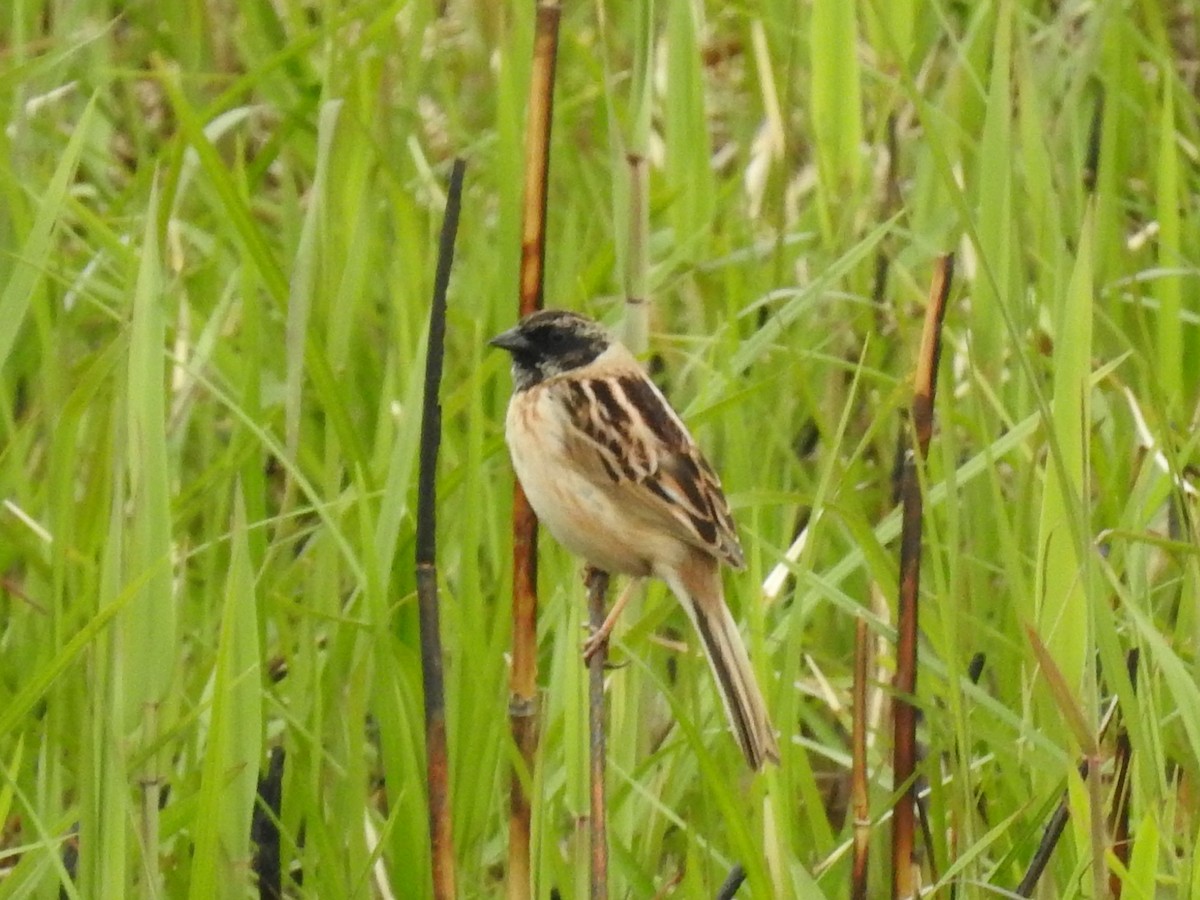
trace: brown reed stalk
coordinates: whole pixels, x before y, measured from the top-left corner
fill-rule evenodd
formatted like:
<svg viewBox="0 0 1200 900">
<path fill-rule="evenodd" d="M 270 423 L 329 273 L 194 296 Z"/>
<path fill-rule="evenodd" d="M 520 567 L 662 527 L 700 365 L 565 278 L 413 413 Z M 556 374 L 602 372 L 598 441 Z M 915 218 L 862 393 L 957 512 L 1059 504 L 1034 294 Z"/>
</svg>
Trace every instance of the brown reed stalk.
<svg viewBox="0 0 1200 900">
<path fill-rule="evenodd" d="M 606 640 L 589 659 L 589 754 L 590 776 L 590 863 L 591 869 L 590 900 L 606 900 L 608 894 L 607 877 L 606 794 L 606 749 L 604 683 L 604 673 L 608 655 L 608 646 Z M 588 596 L 589 623 L 592 634 L 600 629 L 605 619 L 606 600 L 610 578 L 608 572 L 588 566 L 585 577 Z"/>
<path fill-rule="evenodd" d="M 446 209 L 441 233 L 429 328 L 420 442 L 415 555 L 423 685 L 425 704 L 425 733 L 429 829 L 434 897 L 438 900 L 451 900 L 456 896 L 452 825 L 449 801 L 449 768 L 446 732 L 442 656 L 439 621 L 436 557 L 436 468 L 441 432 L 441 409 L 438 397 L 443 366 L 447 292 L 460 211 L 465 162 L 460 158 L 454 161 L 449 183 Z"/>
<path fill-rule="evenodd" d="M 944 255 L 936 266 L 926 313 L 914 384 L 911 420 L 914 441 L 904 454 L 901 482 L 902 519 L 898 616 L 897 670 L 894 683 L 893 719 L 894 731 L 893 756 L 894 785 L 897 792 L 894 806 L 892 830 L 892 895 L 903 900 L 916 896 L 917 886 L 914 872 L 917 743 L 916 739 L 917 711 L 915 700 L 918 656 L 920 559 L 923 498 L 920 490 L 918 467 L 925 459 L 932 433 L 936 378 L 941 342 L 941 329 L 953 273 L 953 255 Z"/>
<path fill-rule="evenodd" d="M 509 710 L 510 728 L 520 761 L 511 772 L 507 890 L 509 900 L 527 900 L 532 894 L 530 859 L 531 837 L 531 808 L 526 786 L 532 774 L 537 742 L 537 677 L 536 654 L 537 584 L 537 520 L 518 482 L 514 482 L 513 519 L 513 639 Z M 543 296 L 547 192 L 554 83 L 560 15 L 559 3 L 542 1 L 537 6 L 532 67 L 527 108 L 519 288 L 519 312 L 522 317 L 541 308 Z"/>
</svg>

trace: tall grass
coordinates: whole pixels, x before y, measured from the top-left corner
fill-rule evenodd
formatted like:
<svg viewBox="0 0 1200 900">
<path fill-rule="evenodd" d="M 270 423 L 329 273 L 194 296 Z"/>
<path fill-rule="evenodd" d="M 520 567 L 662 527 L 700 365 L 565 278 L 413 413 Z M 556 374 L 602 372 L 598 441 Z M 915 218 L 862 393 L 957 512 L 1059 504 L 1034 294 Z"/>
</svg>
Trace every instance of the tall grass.
<svg viewBox="0 0 1200 900">
<path fill-rule="evenodd" d="M 744 771 L 687 623 L 659 585 L 631 607 L 612 652 L 626 666 L 609 674 L 611 885 L 631 896 L 712 896 L 737 861 L 749 875 L 744 896 L 844 896 L 850 883 L 849 702 L 856 617 L 890 640 L 898 573 L 890 472 L 934 258 L 956 249 L 962 266 L 947 318 L 935 437 L 928 460 L 919 701 L 938 887 L 983 897 L 1018 884 L 1064 791 L 1072 822 L 1041 880 L 1041 896 L 1090 896 L 1096 853 L 1134 896 L 1200 896 L 1200 613 L 1194 473 L 1200 337 L 1196 19 L 1188 3 L 705 3 L 664 0 L 652 5 L 567 4 L 560 45 L 550 191 L 546 299 L 619 324 L 630 265 L 651 296 L 650 365 L 723 475 L 747 553 L 748 571 L 726 581 L 782 737 L 783 765 L 756 778 Z M 250 888 L 252 787 L 271 747 L 286 750 L 279 828 L 290 896 L 422 896 L 430 889 L 413 551 L 417 443 L 426 325 L 446 172 L 455 153 L 470 159 L 447 333 L 438 538 L 455 846 L 465 896 L 501 894 L 506 836 L 509 469 L 500 426 L 509 387 L 504 361 L 484 347 L 516 309 L 523 115 L 533 22 L 531 3 L 161 1 L 152 5 L 16 0 L 0 11 L 0 612 L 0 896 L 244 896 Z M 586 888 L 586 687 L 579 653 L 584 603 L 577 562 L 544 541 L 539 644 L 544 716 L 533 777 L 535 891 L 577 896 Z M 1132 851 L 1127 869 L 1095 837 L 1114 803 L 1105 766 L 1098 800 L 1075 772 L 1085 743 L 1063 723 L 1065 703 L 1092 734 L 1115 697 L 1132 744 Z M 887 892 L 888 728 L 881 717 L 871 733 L 872 897 Z M 628 151 L 648 157 L 646 271 L 628 241 Z M 765 601 L 759 587 L 807 521 L 809 537 L 782 595 Z M 1025 628 L 1034 628 L 1067 689 L 1053 691 Z M 1136 686 L 1123 669 L 1128 650 L 1141 650 Z M 975 653 L 987 654 L 978 686 L 967 677 Z M 886 290 L 874 297 L 880 254 L 887 260 Z"/>
</svg>

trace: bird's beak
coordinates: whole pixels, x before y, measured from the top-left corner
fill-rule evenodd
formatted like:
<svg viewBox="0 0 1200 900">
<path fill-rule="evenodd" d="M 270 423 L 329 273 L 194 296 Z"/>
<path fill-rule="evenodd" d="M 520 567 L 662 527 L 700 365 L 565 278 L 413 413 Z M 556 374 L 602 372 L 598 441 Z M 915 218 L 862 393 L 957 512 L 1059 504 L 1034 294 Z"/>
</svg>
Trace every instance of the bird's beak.
<svg viewBox="0 0 1200 900">
<path fill-rule="evenodd" d="M 518 326 L 501 333 L 490 340 L 489 345 L 509 351 L 510 353 L 528 349 L 529 342 Z"/>
</svg>

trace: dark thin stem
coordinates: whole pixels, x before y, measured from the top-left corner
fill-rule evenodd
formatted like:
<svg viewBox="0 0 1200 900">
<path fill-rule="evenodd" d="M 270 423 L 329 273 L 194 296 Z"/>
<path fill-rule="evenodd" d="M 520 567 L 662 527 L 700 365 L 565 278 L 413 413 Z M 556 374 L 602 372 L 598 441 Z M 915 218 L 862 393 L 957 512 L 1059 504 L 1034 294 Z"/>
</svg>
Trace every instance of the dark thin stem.
<svg viewBox="0 0 1200 900">
<path fill-rule="evenodd" d="M 1102 84 L 1097 86 L 1093 107 L 1086 152 L 1082 173 L 1083 186 L 1088 193 L 1094 193 L 1095 189 L 1102 143 L 1105 100 L 1105 91 Z"/>
<path fill-rule="evenodd" d="M 724 882 L 718 890 L 716 896 L 716 900 L 731 900 L 747 877 L 743 866 L 738 862 L 732 869 Z"/>
<path fill-rule="evenodd" d="M 1041 840 L 1023 878 L 1013 892 L 1019 896 L 1026 897 L 1032 896 L 1069 819 L 1068 794 L 1064 791 L 1062 798 L 1048 821 Z M 1114 816 L 1127 816 L 1127 788 L 1122 788 L 1120 781 L 1122 772 L 1118 769 L 1118 788 L 1114 796 Z M 1128 652 L 1126 660 L 1130 681 L 1136 691 L 1136 676 L 1139 653 L 1136 648 Z M 1115 701 L 1100 726 L 1100 738 L 1104 736 L 1117 712 Z M 1078 765 L 1079 777 L 1086 782 L 1090 771 L 1089 761 L 1086 757 Z M 1123 727 L 1117 739 L 1119 755 L 1122 739 L 1129 741 Z M 1121 894 L 1118 889 L 1113 894 L 1114 898 Z M 1122 800 L 1123 791 L 1126 795 L 1124 804 Z M 1118 847 L 1114 847 L 1114 851 L 1119 853 Z M 1129 853 L 1127 845 L 1124 852 Z"/>
<path fill-rule="evenodd" d="M 916 446 L 905 451 L 901 479 L 902 519 L 898 616 L 897 668 L 893 706 L 894 741 L 893 746 L 894 783 L 898 789 L 893 812 L 892 845 L 892 874 L 893 898 L 910 898 L 916 895 L 917 885 L 914 876 L 916 779 L 917 749 L 916 731 L 918 712 L 915 702 L 917 678 L 919 619 L 919 595 L 923 500 L 917 469 L 926 456 L 931 436 L 937 367 L 940 355 L 941 329 L 953 271 L 953 256 L 943 256 L 936 269 L 926 313 L 921 348 L 918 354 L 911 417 Z"/>
<path fill-rule="evenodd" d="M 416 563 L 436 563 L 436 465 L 441 433 L 441 409 L 438 396 L 443 367 L 446 313 L 446 300 L 461 206 L 461 191 L 466 162 L 460 158 L 454 161 L 449 183 L 447 202 L 440 239 L 431 310 L 424 387 L 424 400 L 419 460 L 418 502 L 416 528 Z"/>
<path fill-rule="evenodd" d="M 279 821 L 281 809 L 285 750 L 277 745 L 269 751 L 267 771 L 259 775 L 257 790 L 257 801 L 254 807 L 251 823 L 251 839 L 253 847 L 253 869 L 258 888 L 260 900 L 279 900 L 283 897 L 281 847 Z"/>
<path fill-rule="evenodd" d="M 917 758 L 916 734 L 917 716 L 915 697 L 917 664 L 918 602 L 922 504 L 913 451 L 906 452 L 902 471 L 901 492 L 903 504 L 900 571 L 901 575 L 898 620 L 897 670 L 893 706 L 894 741 L 893 754 L 894 783 L 904 789 L 896 795 L 893 818 L 892 864 L 893 897 L 906 899 L 915 896 L 915 882 L 912 872 L 915 849 L 915 822 L 916 780 L 914 776 Z"/>
<path fill-rule="evenodd" d="M 448 784 L 449 770 L 446 735 L 442 655 L 439 623 L 436 557 L 436 469 L 441 429 L 441 411 L 438 397 L 443 365 L 447 291 L 459 218 L 465 162 L 456 158 L 452 169 L 440 242 L 429 328 L 420 442 L 416 537 L 416 565 L 423 686 L 425 701 L 425 729 L 429 827 L 434 897 L 441 900 L 455 897 L 455 872 Z"/>
<path fill-rule="evenodd" d="M 1132 744 L 1123 720 L 1118 727 L 1115 757 L 1116 776 L 1110 822 L 1113 844 L 1113 854 L 1126 870 L 1129 866 L 1132 837 L 1129 827 L 1130 801 L 1130 770 L 1132 759 Z M 1114 900 L 1119 900 L 1122 893 L 1122 880 L 1114 870 L 1109 876 L 1109 889 Z M 1134 648 L 1128 652 L 1127 666 L 1131 683 L 1136 685 L 1136 677 L 1138 650 Z"/>
<path fill-rule="evenodd" d="M 608 897 L 607 878 L 606 796 L 606 745 L 604 683 L 604 671 L 608 656 L 607 642 L 601 643 L 588 662 L 589 676 L 589 713 L 590 799 L 591 900 L 603 900 Z M 589 566 L 585 578 L 588 595 L 589 625 L 593 634 L 600 629 L 605 619 L 605 608 L 609 582 L 609 573 Z"/>
<path fill-rule="evenodd" d="M 1129 866 L 1132 838 L 1129 828 L 1129 810 L 1130 790 L 1129 773 L 1131 758 L 1131 744 L 1127 733 L 1122 731 L 1117 740 L 1117 778 L 1114 793 L 1114 807 L 1111 827 L 1113 838 L 1113 852 L 1115 857 L 1127 871 Z M 1114 869 L 1109 875 L 1109 887 L 1112 898 L 1119 900 L 1122 894 L 1123 880 Z"/>
<path fill-rule="evenodd" d="M 1065 795 L 1048 822 L 1038 847 L 1022 880 L 1015 890 L 1016 895 L 1023 897 L 1031 897 L 1036 886 L 1050 859 L 1060 837 L 1069 819 L 1069 811 Z M 1082 780 L 1087 778 L 1089 768 L 1086 759 L 1079 764 L 1078 771 Z"/>
</svg>

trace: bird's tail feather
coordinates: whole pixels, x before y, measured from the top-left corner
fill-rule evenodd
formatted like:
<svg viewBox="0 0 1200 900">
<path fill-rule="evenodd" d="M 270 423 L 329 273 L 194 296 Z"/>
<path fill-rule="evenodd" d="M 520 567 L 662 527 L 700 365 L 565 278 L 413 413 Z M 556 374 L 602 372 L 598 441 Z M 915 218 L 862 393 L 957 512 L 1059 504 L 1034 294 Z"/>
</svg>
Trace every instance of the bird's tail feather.
<svg viewBox="0 0 1200 900">
<path fill-rule="evenodd" d="M 699 635 L 712 670 L 734 735 L 750 766 L 758 771 L 768 761 L 779 763 L 779 750 L 764 700 L 736 623 L 718 588 L 716 596 L 699 596 L 691 591 L 676 591 Z"/>
</svg>

